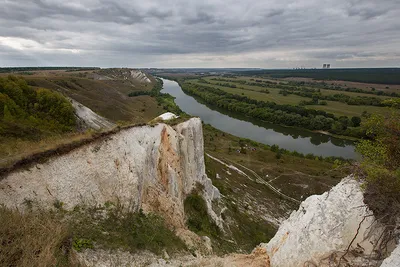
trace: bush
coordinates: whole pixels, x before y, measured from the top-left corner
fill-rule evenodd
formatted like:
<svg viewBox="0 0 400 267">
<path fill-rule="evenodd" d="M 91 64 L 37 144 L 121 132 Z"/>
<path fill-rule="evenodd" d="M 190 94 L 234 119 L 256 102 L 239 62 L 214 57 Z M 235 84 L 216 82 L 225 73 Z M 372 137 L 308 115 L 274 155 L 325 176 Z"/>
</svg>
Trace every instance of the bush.
<svg viewBox="0 0 400 267">
<path fill-rule="evenodd" d="M 189 229 L 190 230 L 200 235 L 205 235 L 218 238 L 221 234 L 219 228 L 211 218 L 208 214 L 207 205 L 203 197 L 198 192 L 194 191 L 192 194 L 188 195 L 184 201 L 184 208 L 187 219 L 186 223 Z"/>
<path fill-rule="evenodd" d="M 60 133 L 72 131 L 76 124 L 73 105 L 63 96 L 59 93 L 46 89 L 40 89 L 36 90 L 29 86 L 22 78 L 18 78 L 14 76 L 9 76 L 6 78 L 0 78 L 0 132 L 2 136 L 30 139 L 37 139 L 45 135 L 56 133 Z"/>
<path fill-rule="evenodd" d="M 385 217 L 385 220 L 391 220 L 396 217 L 400 216 L 400 111 L 393 109 L 391 113 L 387 116 L 377 115 L 371 115 L 369 119 L 361 124 L 370 138 L 370 140 L 361 140 L 357 146 L 357 150 L 363 157 L 360 165 L 360 169 L 358 176 L 365 178 L 366 182 L 365 201 L 374 213 L 376 217 Z"/>
<path fill-rule="evenodd" d="M 184 244 L 175 234 L 172 230 L 167 227 L 163 218 L 155 214 L 144 214 L 141 210 L 138 212 L 126 212 L 119 206 L 108 209 L 106 212 L 106 216 L 102 216 L 104 209 L 94 209 L 91 211 L 84 210 L 77 215 L 75 215 L 76 219 L 74 226 L 73 225 L 74 235 L 78 241 L 74 243 L 74 248 L 80 249 L 92 246 L 92 241 L 101 247 L 108 249 L 124 249 L 133 252 L 139 250 L 149 250 L 159 255 L 164 249 L 169 253 L 187 249 Z"/>
</svg>

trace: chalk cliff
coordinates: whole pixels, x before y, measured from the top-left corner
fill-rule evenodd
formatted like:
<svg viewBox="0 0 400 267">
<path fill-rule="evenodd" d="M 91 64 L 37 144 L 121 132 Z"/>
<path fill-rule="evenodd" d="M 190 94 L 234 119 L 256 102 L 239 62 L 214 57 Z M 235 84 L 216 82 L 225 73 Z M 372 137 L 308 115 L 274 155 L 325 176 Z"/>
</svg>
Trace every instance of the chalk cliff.
<svg viewBox="0 0 400 267">
<path fill-rule="evenodd" d="M 375 219 L 372 213 L 364 203 L 363 194 L 359 182 L 348 176 L 329 191 L 321 195 L 314 195 L 309 197 L 301 203 L 299 209 L 293 212 L 288 219 L 283 222 L 275 236 L 266 244 L 261 244 L 261 247 L 266 249 L 270 259 L 270 264 L 275 267 L 284 266 L 367 266 L 372 263 L 374 256 L 374 250 L 378 244 L 383 228 Z M 380 262 L 376 261 L 374 266 Z"/>
<path fill-rule="evenodd" d="M 211 216 L 220 223 L 219 217 L 212 211 L 211 206 L 213 200 L 219 198 L 219 192 L 213 185 L 205 173 L 203 139 L 201 120 L 197 118 L 193 118 L 173 127 L 166 124 L 160 124 L 153 126 L 144 126 L 125 129 L 75 149 L 65 154 L 53 157 L 43 163 L 38 163 L 25 169 L 19 169 L 12 172 L 3 177 L 0 182 L 0 202 L 8 207 L 23 209 L 28 201 L 44 207 L 52 208 L 55 202 L 62 203 L 64 209 L 72 209 L 77 205 L 96 205 L 108 202 L 119 203 L 130 209 L 137 210 L 142 209 L 146 212 L 156 212 L 163 216 L 167 223 L 178 228 L 184 227 L 184 213 L 183 202 L 186 197 L 199 182 L 205 187 L 204 196 L 207 202 Z"/>
</svg>

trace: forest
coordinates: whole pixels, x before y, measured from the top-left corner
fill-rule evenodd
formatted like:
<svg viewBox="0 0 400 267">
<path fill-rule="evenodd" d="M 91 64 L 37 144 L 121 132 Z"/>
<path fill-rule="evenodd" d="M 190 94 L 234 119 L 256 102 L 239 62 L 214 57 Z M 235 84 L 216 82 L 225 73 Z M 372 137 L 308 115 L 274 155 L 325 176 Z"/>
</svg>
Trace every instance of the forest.
<svg viewBox="0 0 400 267">
<path fill-rule="evenodd" d="M 46 135 L 71 131 L 75 129 L 76 121 L 73 108 L 70 102 L 63 96 L 60 93 L 46 89 L 35 89 L 28 85 L 24 79 L 10 75 L 5 78 L 0 78 L 0 133 L 2 137 L 8 137 L 28 139 L 38 139 Z"/>
</svg>

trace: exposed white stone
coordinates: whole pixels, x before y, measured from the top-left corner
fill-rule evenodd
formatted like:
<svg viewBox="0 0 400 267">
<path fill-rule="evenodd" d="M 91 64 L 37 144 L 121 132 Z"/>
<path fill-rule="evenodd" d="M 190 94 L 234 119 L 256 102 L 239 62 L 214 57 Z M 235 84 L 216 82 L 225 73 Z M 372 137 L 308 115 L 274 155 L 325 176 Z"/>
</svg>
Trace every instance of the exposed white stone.
<svg viewBox="0 0 400 267">
<path fill-rule="evenodd" d="M 143 72 L 139 70 L 131 70 L 130 73 L 132 78 L 141 82 L 143 82 L 150 83 L 151 81 L 144 72 Z"/>
<path fill-rule="evenodd" d="M 205 173 L 202 125 L 200 119 L 193 118 L 174 127 L 163 124 L 130 128 L 78 148 L 66 154 L 50 158 L 47 162 L 24 169 L 17 170 L 9 174 L 0 181 L 0 202 L 8 207 L 23 209 L 27 200 L 37 203 L 43 207 L 53 207 L 55 200 L 63 202 L 65 209 L 71 209 L 78 205 L 86 204 L 90 205 L 103 204 L 107 201 L 119 202 L 128 208 L 137 210 L 141 208 L 146 212 L 155 212 L 161 214 L 169 224 L 183 228 L 185 223 L 183 204 L 184 199 L 199 182 L 205 187 L 204 195 L 213 218 L 219 223 L 219 218 L 211 209 L 212 200 L 219 198 L 219 191 L 213 185 Z"/>
<path fill-rule="evenodd" d="M 164 121 L 170 120 L 172 119 L 179 118 L 179 116 L 175 115 L 176 114 L 169 112 L 165 112 L 167 113 L 164 113 L 157 117 L 156 119 L 160 119 Z"/>
<path fill-rule="evenodd" d="M 94 112 L 89 108 L 74 100 L 70 98 L 69 97 L 70 103 L 71 101 L 73 108 L 74 106 L 76 116 L 81 120 L 89 127 L 96 130 L 105 129 L 110 129 L 116 126 L 115 125 L 103 117 L 99 115 Z"/>
<path fill-rule="evenodd" d="M 397 246 L 393 252 L 391 253 L 389 257 L 384 260 L 381 266 L 382 267 L 399 267 L 400 265 L 400 245 L 397 245 Z"/>
<path fill-rule="evenodd" d="M 377 241 L 381 232 L 381 228 L 375 224 L 374 216 L 372 216 L 372 212 L 368 210 L 363 202 L 363 193 L 358 182 L 350 177 L 345 179 L 329 191 L 321 195 L 315 195 L 308 197 L 305 201 L 301 203 L 300 208 L 292 213 L 288 219 L 283 222 L 275 236 L 266 244 L 260 246 L 266 248 L 271 262 L 271 266 L 277 267 L 296 266 L 329 266 L 329 257 L 335 253 L 339 256 L 343 255 L 354 237 L 356 237 L 349 250 L 357 249 L 365 255 L 369 255 Z M 349 259 L 352 257 L 351 253 L 347 253 L 345 258 Z M 361 259 L 353 259 L 358 262 Z"/>
</svg>

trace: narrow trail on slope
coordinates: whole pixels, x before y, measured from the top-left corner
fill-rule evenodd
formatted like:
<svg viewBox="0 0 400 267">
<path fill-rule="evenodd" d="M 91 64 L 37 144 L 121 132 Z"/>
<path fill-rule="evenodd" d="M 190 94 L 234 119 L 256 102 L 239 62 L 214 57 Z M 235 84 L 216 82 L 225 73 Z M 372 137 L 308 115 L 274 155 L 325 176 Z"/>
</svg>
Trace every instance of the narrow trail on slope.
<svg viewBox="0 0 400 267">
<path fill-rule="evenodd" d="M 231 165 L 226 164 L 226 163 L 219 159 L 210 155 L 211 154 L 206 153 L 206 155 L 210 158 L 235 171 L 245 176 L 251 180 L 256 182 L 257 183 L 263 184 L 270 188 L 272 191 L 288 200 L 298 204 L 302 202 L 282 193 L 276 188 L 266 181 L 260 177 L 257 173 L 250 169 L 238 163 L 236 163 L 228 159 L 227 160 L 232 163 Z M 256 178 L 254 179 L 253 179 L 242 170 L 233 165 L 232 164 L 236 164 L 247 170 L 252 173 L 252 175 Z"/>
</svg>

